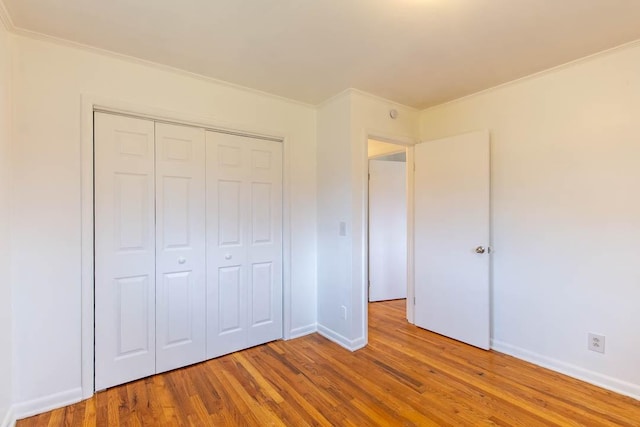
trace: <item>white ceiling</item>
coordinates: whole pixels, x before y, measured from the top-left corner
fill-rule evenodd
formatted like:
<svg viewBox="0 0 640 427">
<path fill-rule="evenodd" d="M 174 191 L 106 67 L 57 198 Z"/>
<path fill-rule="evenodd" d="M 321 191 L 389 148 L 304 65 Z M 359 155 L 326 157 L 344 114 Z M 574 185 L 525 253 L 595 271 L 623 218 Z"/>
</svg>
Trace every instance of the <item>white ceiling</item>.
<svg viewBox="0 0 640 427">
<path fill-rule="evenodd" d="M 350 86 L 417 108 L 427 107 L 490 87 L 640 38 L 640 0 L 187 0 L 4 0 L 16 27 L 49 35 L 152 61 L 315 105 Z"/>
</svg>

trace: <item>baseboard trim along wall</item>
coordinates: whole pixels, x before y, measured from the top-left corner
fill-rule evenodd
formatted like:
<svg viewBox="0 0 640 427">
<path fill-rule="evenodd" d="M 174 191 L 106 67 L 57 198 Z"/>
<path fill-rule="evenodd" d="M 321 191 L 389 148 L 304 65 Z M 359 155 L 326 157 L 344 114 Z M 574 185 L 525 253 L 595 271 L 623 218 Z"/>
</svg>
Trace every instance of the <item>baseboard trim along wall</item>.
<svg viewBox="0 0 640 427">
<path fill-rule="evenodd" d="M 10 407 L 7 411 L 4 418 L 0 424 L 0 427 L 15 427 L 16 422 L 16 418 L 14 412 L 13 407 Z"/>
<path fill-rule="evenodd" d="M 492 340 L 491 345 L 491 349 L 526 361 L 534 364 L 592 384 L 614 392 L 640 400 L 640 385 L 635 384 L 611 377 L 556 359 L 541 355 L 537 353 L 503 342 L 496 340 Z"/>
<path fill-rule="evenodd" d="M 314 323 L 312 324 L 296 328 L 291 330 L 289 334 L 289 338 L 286 339 L 288 340 L 298 338 L 317 332 L 317 325 L 318 324 Z"/>
<path fill-rule="evenodd" d="M 337 344 L 351 351 L 355 351 L 362 348 L 367 345 L 364 336 L 354 340 L 350 340 L 338 333 L 322 325 L 318 324 L 317 328 L 317 332 L 324 337 Z"/>
<path fill-rule="evenodd" d="M 14 413 L 15 419 L 21 419 L 73 404 L 83 400 L 82 387 L 78 387 L 73 389 L 61 392 L 31 400 L 14 404 L 12 409 Z"/>
</svg>

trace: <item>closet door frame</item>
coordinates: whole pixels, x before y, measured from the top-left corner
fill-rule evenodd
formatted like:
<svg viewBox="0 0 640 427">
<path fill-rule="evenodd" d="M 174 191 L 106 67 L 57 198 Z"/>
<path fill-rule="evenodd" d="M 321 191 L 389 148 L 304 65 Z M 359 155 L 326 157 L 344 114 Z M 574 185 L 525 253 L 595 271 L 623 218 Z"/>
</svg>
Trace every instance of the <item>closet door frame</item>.
<svg viewBox="0 0 640 427">
<path fill-rule="evenodd" d="M 171 111 L 151 106 L 135 104 L 106 97 L 82 93 L 81 102 L 81 393 L 75 401 L 90 398 L 95 392 L 94 344 L 95 340 L 94 323 L 95 310 L 94 305 L 94 255 L 94 112 L 118 114 L 161 122 L 198 127 L 209 130 L 280 142 L 283 147 L 283 177 L 282 224 L 283 242 L 282 246 L 283 268 L 282 290 L 283 296 L 283 340 L 292 339 L 291 326 L 291 193 L 290 165 L 291 149 L 286 132 L 267 129 L 257 129 L 242 125 L 231 125 L 213 119 L 180 112 Z"/>
</svg>

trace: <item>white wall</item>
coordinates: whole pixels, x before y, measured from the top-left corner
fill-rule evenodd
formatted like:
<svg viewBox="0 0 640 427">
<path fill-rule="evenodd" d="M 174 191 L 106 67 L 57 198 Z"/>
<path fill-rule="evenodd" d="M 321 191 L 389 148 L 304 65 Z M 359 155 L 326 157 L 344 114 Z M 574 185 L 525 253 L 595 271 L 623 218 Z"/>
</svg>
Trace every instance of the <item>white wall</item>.
<svg viewBox="0 0 640 427">
<path fill-rule="evenodd" d="M 11 37 L 0 21 L 0 271 L 6 272 L 10 271 L 10 181 L 11 177 L 10 172 L 11 164 L 10 160 L 11 118 Z M 8 274 L 3 274 L 0 279 L 0 426 L 9 412 L 12 401 L 12 331 L 11 282 Z"/>
<path fill-rule="evenodd" d="M 316 314 L 316 223 L 315 108 L 135 62 L 49 42 L 16 36 L 15 79 L 15 142 L 13 155 L 14 209 L 12 270 L 15 338 L 14 349 L 15 370 L 14 393 L 19 406 L 25 411 L 76 396 L 81 384 L 81 246 L 81 94 L 90 94 L 171 111 L 211 118 L 240 128 L 259 129 L 285 135 L 290 151 L 288 160 L 291 198 L 291 274 L 292 292 L 290 333 L 295 335 L 315 330 Z"/>
<path fill-rule="evenodd" d="M 320 105 L 318 110 L 317 123 L 317 178 L 318 188 L 317 215 L 318 221 L 317 230 L 318 240 L 317 244 L 318 308 L 318 328 L 322 334 L 344 344 L 350 340 L 349 321 L 342 316 L 341 307 L 350 307 L 352 303 L 348 285 L 351 281 L 351 257 L 349 236 L 351 232 L 350 189 L 350 166 L 351 162 L 350 133 L 350 98 L 346 92 Z M 340 236 L 340 222 L 344 222 L 346 226 L 346 236 Z"/>
<path fill-rule="evenodd" d="M 355 349 L 365 346 L 367 338 L 366 315 L 366 218 L 364 214 L 366 205 L 367 142 L 370 137 L 410 141 L 416 139 L 418 132 L 418 112 L 410 108 L 396 105 L 388 101 L 354 90 L 348 90 L 319 106 L 318 115 L 317 163 L 318 167 L 318 328 L 321 333 L 348 348 Z M 339 224 L 343 220 L 346 224 L 346 237 L 339 236 Z M 389 112 L 393 107 L 399 111 L 398 119 L 390 119 Z M 343 320 L 342 305 L 346 308 L 347 317 Z"/>
<path fill-rule="evenodd" d="M 487 128 L 492 134 L 493 299 L 493 347 L 498 349 L 635 396 L 640 396 L 640 334 L 637 329 L 640 324 L 640 195 L 640 45 L 636 44 L 559 69 L 454 102 L 426 110 L 421 115 L 421 138 L 427 140 Z M 587 332 L 606 334 L 606 351 L 604 355 L 587 351 Z"/>
</svg>

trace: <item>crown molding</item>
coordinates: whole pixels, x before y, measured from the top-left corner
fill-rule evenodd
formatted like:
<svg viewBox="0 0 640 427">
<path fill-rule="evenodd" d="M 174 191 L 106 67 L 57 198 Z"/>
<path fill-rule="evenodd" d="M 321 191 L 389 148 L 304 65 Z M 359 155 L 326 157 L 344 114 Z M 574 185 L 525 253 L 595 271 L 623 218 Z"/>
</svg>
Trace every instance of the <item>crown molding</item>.
<svg viewBox="0 0 640 427">
<path fill-rule="evenodd" d="M 18 35 L 27 38 L 85 51 L 91 53 L 145 66 L 180 75 L 200 80 L 214 84 L 257 95 L 315 110 L 316 106 L 304 102 L 252 88 L 233 83 L 183 69 L 125 54 L 73 41 L 18 27 L 15 27 L 13 32 Z"/>
<path fill-rule="evenodd" d="M 15 26 L 2 0 L 0 0 L 0 20 L 9 31 L 19 36 L 35 40 L 52 43 L 58 45 L 85 51 L 91 53 L 109 57 L 132 63 L 149 67 L 191 78 L 249 93 L 262 96 L 283 102 L 315 110 L 316 106 L 311 104 L 256 89 L 225 81 L 179 68 L 136 57 L 89 45 L 49 35 Z"/>
<path fill-rule="evenodd" d="M 379 102 L 386 103 L 396 108 L 402 109 L 407 111 L 416 112 L 420 112 L 421 110 L 417 108 L 403 104 L 397 102 L 390 99 L 379 96 L 356 88 L 350 88 L 346 90 L 352 94 L 356 94 Z"/>
<path fill-rule="evenodd" d="M 416 113 L 418 113 L 422 110 L 409 106 L 405 105 L 383 97 L 366 92 L 362 90 L 350 87 L 345 89 L 317 104 L 315 107 L 319 109 L 330 103 L 338 100 L 346 96 L 351 95 L 357 95 L 371 99 L 382 103 L 386 103 L 396 108 Z"/>
<path fill-rule="evenodd" d="M 518 78 L 489 88 L 485 89 L 444 102 L 423 108 L 420 112 L 422 113 L 440 108 L 461 102 L 508 87 L 546 76 L 555 72 L 564 70 L 580 64 L 587 63 L 618 52 L 640 46 L 640 39 L 632 41 L 603 50 L 553 67 Z"/>
</svg>

